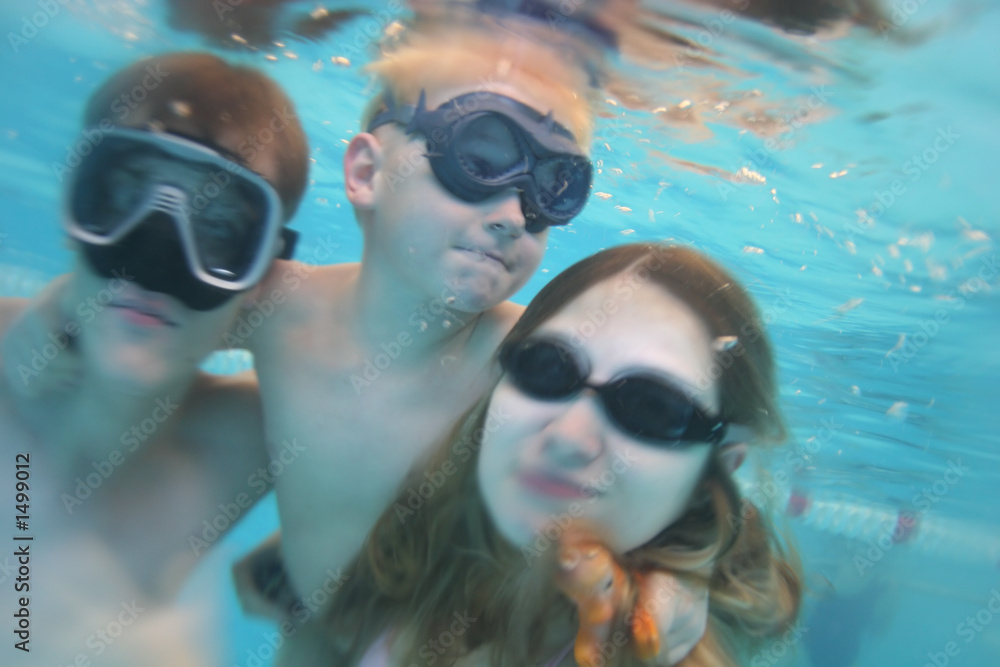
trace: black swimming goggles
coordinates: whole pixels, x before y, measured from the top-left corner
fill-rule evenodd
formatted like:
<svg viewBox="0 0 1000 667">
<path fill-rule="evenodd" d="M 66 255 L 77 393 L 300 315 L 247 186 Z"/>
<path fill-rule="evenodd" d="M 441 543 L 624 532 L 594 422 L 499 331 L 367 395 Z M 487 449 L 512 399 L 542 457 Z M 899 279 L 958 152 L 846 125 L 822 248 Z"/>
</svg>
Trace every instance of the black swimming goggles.
<svg viewBox="0 0 1000 667">
<path fill-rule="evenodd" d="M 727 430 L 727 423 L 720 418 L 707 415 L 680 389 L 652 375 L 635 374 L 618 378 L 601 385 L 590 384 L 587 380 L 590 371 L 579 361 L 569 345 L 556 339 L 532 338 L 503 345 L 499 357 L 505 375 L 519 391 L 532 398 L 545 401 L 569 400 L 588 387 L 596 392 L 610 420 L 626 435 L 661 447 L 674 448 L 687 444 L 706 443 L 717 445 L 722 442 Z"/>
<path fill-rule="evenodd" d="M 283 226 L 282 202 L 272 186 L 261 176 L 199 142 L 161 132 L 116 128 L 98 135 L 100 139 L 76 170 L 69 192 L 65 222 L 69 236 L 94 247 L 116 246 L 137 229 L 163 228 L 156 233 L 145 236 L 142 245 L 160 245 L 167 258 L 167 246 L 178 244 L 191 276 L 205 285 L 229 294 L 249 289 L 263 277 L 275 257 L 291 258 L 298 233 Z"/>
<path fill-rule="evenodd" d="M 592 165 L 569 130 L 555 122 L 551 113 L 546 115 L 509 97 L 483 91 L 464 94 L 451 100 L 432 111 L 425 108 L 425 94 L 422 90 L 417 106 L 397 106 L 389 93 L 385 94 L 386 109 L 375 116 L 368 127 L 368 132 L 389 122 L 405 126 L 407 134 L 420 133 L 427 139 L 427 156 L 434 174 L 443 187 L 460 199 L 469 202 L 478 202 L 510 188 L 519 190 L 527 231 L 538 234 L 550 225 L 565 225 L 583 209 L 589 193 L 592 176 Z"/>
</svg>

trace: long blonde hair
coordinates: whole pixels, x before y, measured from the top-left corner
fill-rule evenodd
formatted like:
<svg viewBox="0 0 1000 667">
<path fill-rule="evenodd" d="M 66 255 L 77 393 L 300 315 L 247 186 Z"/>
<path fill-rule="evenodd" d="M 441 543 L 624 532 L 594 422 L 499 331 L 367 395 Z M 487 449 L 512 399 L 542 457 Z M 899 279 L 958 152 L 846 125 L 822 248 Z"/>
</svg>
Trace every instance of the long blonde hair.
<svg viewBox="0 0 1000 667">
<path fill-rule="evenodd" d="M 397 644 L 403 664 L 420 663 L 429 641 L 454 633 L 455 613 L 475 619 L 443 655 L 436 649 L 443 664 L 471 650 L 488 648 L 494 665 L 524 666 L 544 662 L 552 624 L 574 619 L 572 605 L 555 587 L 544 561 L 551 561 L 553 549 L 530 567 L 521 552 L 502 538 L 489 520 L 475 472 L 479 450 L 491 431 L 486 396 L 437 451 L 427 471 L 451 473 L 420 508 L 413 508 L 406 490 L 379 519 L 343 588 L 339 591 L 321 627 L 307 629 L 299 643 L 310 646 L 298 655 L 312 664 L 354 664 L 372 643 L 388 629 L 404 629 Z M 801 594 L 797 565 L 763 515 L 750 506 L 742 506 L 737 486 L 715 453 L 684 515 L 648 543 L 617 557 L 631 571 L 664 570 L 708 588 L 710 597 L 708 633 L 681 665 L 737 665 L 762 641 L 781 633 L 795 620 Z M 549 283 L 532 302 L 506 340 L 524 339 L 551 316 L 596 283 L 628 271 L 645 271 L 649 280 L 679 297 L 703 318 L 713 336 L 737 336 L 743 349 L 720 368 L 719 388 L 723 418 L 750 427 L 761 441 L 781 439 L 784 431 L 776 405 L 772 354 L 755 307 L 746 292 L 720 267 L 693 250 L 675 246 L 629 245 L 607 250 L 576 264 Z M 608 665 L 641 664 L 629 651 L 618 651 Z"/>
</svg>

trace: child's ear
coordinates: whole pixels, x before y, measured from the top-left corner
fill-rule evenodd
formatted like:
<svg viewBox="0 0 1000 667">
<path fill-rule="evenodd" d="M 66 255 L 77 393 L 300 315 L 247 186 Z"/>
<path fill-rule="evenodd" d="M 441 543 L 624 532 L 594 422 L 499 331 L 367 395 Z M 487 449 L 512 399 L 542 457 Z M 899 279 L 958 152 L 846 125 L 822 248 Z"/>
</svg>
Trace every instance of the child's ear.
<svg viewBox="0 0 1000 667">
<path fill-rule="evenodd" d="M 353 206 L 364 209 L 373 207 L 375 199 L 375 180 L 383 160 L 383 152 L 379 140 L 373 135 L 369 133 L 360 133 L 352 139 L 345 154 L 343 163 L 345 188 L 348 199 Z"/>
<path fill-rule="evenodd" d="M 726 445 L 718 452 L 719 460 L 725 471 L 731 473 L 738 469 L 745 459 L 747 454 L 748 448 L 747 443 L 737 443 Z"/>
</svg>

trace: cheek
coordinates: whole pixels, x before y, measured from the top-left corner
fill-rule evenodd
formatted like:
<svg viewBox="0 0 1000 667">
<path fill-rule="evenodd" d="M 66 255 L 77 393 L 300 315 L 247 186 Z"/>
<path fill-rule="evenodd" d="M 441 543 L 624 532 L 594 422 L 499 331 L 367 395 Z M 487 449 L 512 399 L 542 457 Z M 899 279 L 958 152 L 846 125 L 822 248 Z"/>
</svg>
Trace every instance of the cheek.
<svg viewBox="0 0 1000 667">
<path fill-rule="evenodd" d="M 547 231 L 538 235 L 534 235 L 526 233 L 522 238 L 521 254 L 523 259 L 525 273 L 528 278 L 535 273 L 541 263 L 546 249 L 548 232 Z"/>
<path fill-rule="evenodd" d="M 624 472 L 616 475 L 617 483 L 621 484 L 621 490 L 613 506 L 607 508 L 605 519 L 616 535 L 617 547 L 626 550 L 633 549 L 648 541 L 683 515 L 702 477 L 707 454 L 690 455 L 663 459 L 664 454 L 652 452 L 650 456 L 639 455 Z"/>
</svg>

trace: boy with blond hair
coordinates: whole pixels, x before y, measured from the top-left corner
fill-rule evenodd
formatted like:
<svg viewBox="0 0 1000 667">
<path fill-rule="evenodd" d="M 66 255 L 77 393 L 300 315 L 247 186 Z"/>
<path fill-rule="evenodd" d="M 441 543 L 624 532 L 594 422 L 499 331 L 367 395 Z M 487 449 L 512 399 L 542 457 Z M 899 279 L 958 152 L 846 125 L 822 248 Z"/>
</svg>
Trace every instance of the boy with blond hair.
<svg viewBox="0 0 1000 667">
<path fill-rule="evenodd" d="M 492 362 L 496 347 L 524 310 L 508 300 L 535 272 L 544 254 L 550 226 L 566 224 L 582 209 L 590 192 L 591 166 L 585 151 L 591 133 L 590 72 L 562 54 L 556 34 L 544 30 L 547 42 L 510 31 L 502 22 L 481 25 L 425 24 L 370 68 L 384 88 L 365 112 L 362 131 L 351 140 L 344 158 L 345 189 L 365 239 L 361 263 L 314 267 L 278 311 L 246 338 L 260 380 L 268 442 L 293 439 L 304 445 L 302 456 L 275 481 L 282 535 L 238 565 L 235 572 L 246 607 L 260 611 L 277 605 L 299 622 L 305 620 L 339 583 L 340 571 L 354 559 L 376 519 L 410 475 L 420 478 L 424 458 L 495 380 Z M 703 596 L 689 601 L 683 594 L 661 617 L 664 629 L 672 625 L 670 663 L 678 660 L 702 634 L 705 620 Z"/>
</svg>

